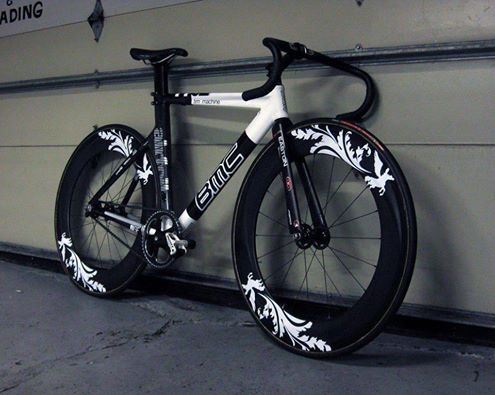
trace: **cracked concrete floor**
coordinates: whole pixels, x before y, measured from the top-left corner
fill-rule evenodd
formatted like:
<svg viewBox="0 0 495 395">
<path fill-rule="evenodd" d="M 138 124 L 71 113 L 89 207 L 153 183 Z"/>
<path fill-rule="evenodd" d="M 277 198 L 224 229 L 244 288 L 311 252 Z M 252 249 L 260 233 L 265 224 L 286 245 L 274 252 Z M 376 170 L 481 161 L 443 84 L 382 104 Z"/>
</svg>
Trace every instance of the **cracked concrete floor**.
<svg viewBox="0 0 495 395">
<path fill-rule="evenodd" d="M 383 334 L 362 350 L 350 356 L 336 360 L 313 360 L 289 353 L 273 344 L 254 326 L 249 314 L 245 311 L 174 298 L 164 295 L 154 296 L 130 293 L 120 300 L 107 300 L 90 297 L 75 289 L 63 275 L 0 261 L 0 394 L 182 394 L 208 393 L 331 394 L 361 394 L 374 393 L 415 394 L 495 393 L 495 349 Z"/>
</svg>

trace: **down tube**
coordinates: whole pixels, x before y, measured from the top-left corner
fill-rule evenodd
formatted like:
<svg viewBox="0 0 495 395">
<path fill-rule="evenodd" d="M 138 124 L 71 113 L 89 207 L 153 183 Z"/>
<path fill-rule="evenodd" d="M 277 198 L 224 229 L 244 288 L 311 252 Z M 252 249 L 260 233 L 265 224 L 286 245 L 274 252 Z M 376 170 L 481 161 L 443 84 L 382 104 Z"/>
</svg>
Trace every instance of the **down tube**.
<svg viewBox="0 0 495 395">
<path fill-rule="evenodd" d="M 257 145 L 244 132 L 232 147 L 227 154 L 222 160 L 216 169 L 181 215 L 179 221 L 184 231 L 192 224 L 198 220 L 221 191 L 227 183 L 254 149 Z"/>
</svg>

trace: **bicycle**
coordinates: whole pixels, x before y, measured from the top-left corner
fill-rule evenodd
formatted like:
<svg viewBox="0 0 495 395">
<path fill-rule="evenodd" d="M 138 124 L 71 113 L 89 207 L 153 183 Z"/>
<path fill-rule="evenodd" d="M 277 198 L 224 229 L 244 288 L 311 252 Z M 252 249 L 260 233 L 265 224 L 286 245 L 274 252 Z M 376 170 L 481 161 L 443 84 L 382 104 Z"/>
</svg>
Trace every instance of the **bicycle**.
<svg viewBox="0 0 495 395">
<path fill-rule="evenodd" d="M 175 57 L 189 55 L 183 48 L 156 50 L 131 49 L 130 55 L 154 68 L 154 93 L 155 127 L 146 139 L 129 126 L 114 124 L 98 128 L 85 138 L 72 155 L 64 171 L 58 191 L 55 216 L 57 248 L 63 268 L 78 288 L 91 295 L 112 296 L 124 290 L 146 265 L 163 269 L 196 246 L 194 240 L 187 238 L 188 230 L 202 215 L 271 128 L 273 137 L 252 163 L 239 192 L 233 218 L 232 248 L 236 278 L 247 305 L 256 322 L 272 340 L 291 351 L 314 357 L 336 356 L 359 349 L 380 333 L 389 317 L 401 304 L 411 279 L 416 251 L 416 226 L 413 202 L 406 180 L 396 161 L 383 143 L 355 122 L 369 112 L 376 96 L 376 88 L 370 76 L 361 69 L 312 50 L 301 44 L 266 37 L 262 43 L 270 50 L 273 60 L 268 66 L 268 79 L 262 86 L 240 93 L 168 93 L 168 67 Z M 174 211 L 170 162 L 171 150 L 170 105 L 255 108 L 260 110 L 180 216 Z M 305 59 L 335 68 L 359 78 L 366 84 L 366 97 L 357 110 L 331 118 L 313 119 L 294 124 L 289 120 L 281 75 L 293 61 Z"/>
</svg>

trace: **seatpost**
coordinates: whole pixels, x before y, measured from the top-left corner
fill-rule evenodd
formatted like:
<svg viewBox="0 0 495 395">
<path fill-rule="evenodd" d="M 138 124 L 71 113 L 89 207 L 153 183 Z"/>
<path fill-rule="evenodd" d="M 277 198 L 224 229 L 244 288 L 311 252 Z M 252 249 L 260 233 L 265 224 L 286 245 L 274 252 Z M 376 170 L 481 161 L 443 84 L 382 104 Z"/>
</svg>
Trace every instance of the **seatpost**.
<svg viewBox="0 0 495 395">
<path fill-rule="evenodd" d="M 168 93 L 168 68 L 166 63 L 153 65 L 154 71 L 154 90 L 153 94 L 154 100 L 153 104 L 155 107 L 155 122 L 157 127 L 168 129 L 170 119 L 169 118 L 169 106 L 165 102 L 164 98 Z"/>
<path fill-rule="evenodd" d="M 166 210 L 173 210 L 171 187 L 171 173 L 169 167 L 171 160 L 171 143 L 170 120 L 170 105 L 166 99 L 168 95 L 168 64 L 165 62 L 153 65 L 154 71 L 154 91 L 152 94 L 154 98 L 153 102 L 155 113 L 154 146 L 155 157 L 160 175 L 160 186 L 161 192 L 162 208 Z"/>
</svg>

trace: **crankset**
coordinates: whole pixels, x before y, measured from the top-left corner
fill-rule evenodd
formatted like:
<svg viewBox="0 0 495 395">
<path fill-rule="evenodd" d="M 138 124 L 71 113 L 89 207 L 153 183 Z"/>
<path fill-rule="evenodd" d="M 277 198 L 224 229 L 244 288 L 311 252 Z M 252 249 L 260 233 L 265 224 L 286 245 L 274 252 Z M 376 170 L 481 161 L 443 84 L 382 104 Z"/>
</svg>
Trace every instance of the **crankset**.
<svg viewBox="0 0 495 395">
<path fill-rule="evenodd" d="M 145 225 L 142 229 L 142 246 L 143 254 L 149 264 L 156 268 L 163 268 L 167 266 L 177 258 L 185 254 L 187 250 L 195 248 L 195 242 L 192 240 L 181 239 L 182 231 L 178 220 L 174 213 L 169 211 L 155 211 L 148 219 Z"/>
</svg>

